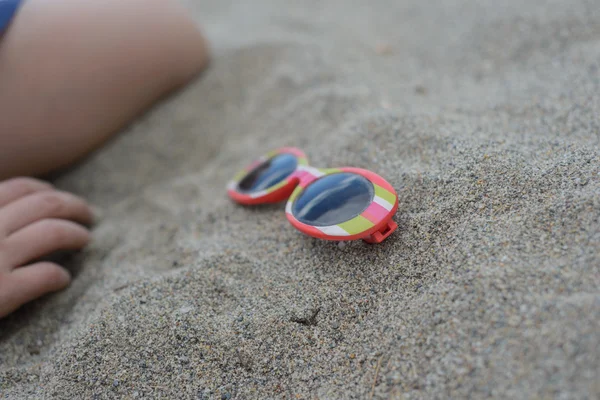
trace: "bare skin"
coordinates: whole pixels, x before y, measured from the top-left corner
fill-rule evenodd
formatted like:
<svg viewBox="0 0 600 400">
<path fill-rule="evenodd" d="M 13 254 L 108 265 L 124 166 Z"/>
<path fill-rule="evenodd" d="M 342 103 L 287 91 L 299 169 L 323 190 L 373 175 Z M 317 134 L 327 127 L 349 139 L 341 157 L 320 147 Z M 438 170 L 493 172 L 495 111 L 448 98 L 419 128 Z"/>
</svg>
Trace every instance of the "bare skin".
<svg viewBox="0 0 600 400">
<path fill-rule="evenodd" d="M 0 41 L 0 198 L 0 318 L 41 295 L 64 288 L 71 282 L 68 272 L 60 266 L 48 262 L 34 263 L 38 258 L 58 250 L 83 248 L 91 238 L 87 226 L 91 221 L 91 211 L 83 199 L 56 190 L 46 183 L 29 178 L 9 179 L 19 176 L 40 176 L 68 166 L 90 153 L 164 96 L 193 79 L 205 66 L 208 56 L 206 44 L 195 24 L 175 0 L 26 0 Z"/>
<path fill-rule="evenodd" d="M 46 293 L 64 288 L 70 281 L 69 273 L 59 265 L 49 262 L 31 262 L 36 259 L 57 250 L 79 249 L 90 241 L 90 232 L 83 226 L 92 223 L 92 212 L 84 200 L 71 194 L 55 190 L 49 184 L 26 178 L 18 178 L 0 182 L 0 316 L 4 316 L 13 311 L 21 305 Z"/>
<path fill-rule="evenodd" d="M 0 179 L 18 175 L 36 176 L 67 166 L 89 153 L 164 95 L 186 83 L 200 71 L 207 59 L 206 45 L 195 24 L 174 0 L 26 0 L 0 42 L 0 145 Z"/>
</svg>

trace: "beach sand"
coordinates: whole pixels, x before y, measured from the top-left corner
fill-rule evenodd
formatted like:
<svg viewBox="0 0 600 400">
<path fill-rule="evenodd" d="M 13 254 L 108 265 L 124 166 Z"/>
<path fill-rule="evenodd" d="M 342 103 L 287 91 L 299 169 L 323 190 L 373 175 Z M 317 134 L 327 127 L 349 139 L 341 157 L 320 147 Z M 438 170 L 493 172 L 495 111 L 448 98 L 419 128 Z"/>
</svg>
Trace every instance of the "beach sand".
<svg viewBox="0 0 600 400">
<path fill-rule="evenodd" d="M 186 3 L 212 43 L 213 62 L 201 78 L 159 105 L 87 161 L 55 180 L 59 187 L 85 196 L 102 212 L 90 248 L 64 260 L 76 277 L 69 289 L 32 303 L 0 323 L 0 397 L 12 399 L 52 398 L 331 399 L 536 398 L 585 399 L 600 398 L 600 6 L 597 1 L 417 1 L 379 0 L 352 7 L 348 1 L 202 1 Z M 236 205 L 227 199 L 225 185 L 238 170 L 258 156 L 280 146 L 302 147 L 313 165 L 322 167 L 353 166 L 372 170 L 386 178 L 399 192 L 398 231 L 382 244 L 324 242 L 303 235 L 288 225 L 282 204 L 250 208 Z"/>
</svg>

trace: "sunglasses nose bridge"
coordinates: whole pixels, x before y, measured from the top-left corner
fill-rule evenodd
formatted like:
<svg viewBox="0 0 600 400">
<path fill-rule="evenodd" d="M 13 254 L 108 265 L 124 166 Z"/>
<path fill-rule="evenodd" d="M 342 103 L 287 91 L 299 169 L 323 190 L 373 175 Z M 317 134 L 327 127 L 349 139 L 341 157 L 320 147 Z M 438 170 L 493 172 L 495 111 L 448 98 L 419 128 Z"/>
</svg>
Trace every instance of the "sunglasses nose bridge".
<svg viewBox="0 0 600 400">
<path fill-rule="evenodd" d="M 298 185 L 304 188 L 325 174 L 316 168 L 304 165 L 300 165 L 297 169 L 292 176 L 298 180 Z"/>
</svg>

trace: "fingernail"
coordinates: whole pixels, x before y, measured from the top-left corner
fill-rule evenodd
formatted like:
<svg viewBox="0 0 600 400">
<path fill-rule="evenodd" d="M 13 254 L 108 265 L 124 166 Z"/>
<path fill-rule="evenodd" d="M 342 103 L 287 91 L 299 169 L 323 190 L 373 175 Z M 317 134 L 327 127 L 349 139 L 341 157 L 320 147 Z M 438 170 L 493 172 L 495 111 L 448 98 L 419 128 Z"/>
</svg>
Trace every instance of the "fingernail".
<svg viewBox="0 0 600 400">
<path fill-rule="evenodd" d="M 70 283 L 72 279 L 72 275 L 70 271 L 65 268 L 60 267 L 63 273 L 65 282 L 68 284 Z"/>
<path fill-rule="evenodd" d="M 92 223 L 95 224 L 96 224 L 102 220 L 104 216 L 104 212 L 101 208 L 97 206 L 91 205 L 90 208 L 92 212 L 92 216 L 93 220 Z"/>
</svg>

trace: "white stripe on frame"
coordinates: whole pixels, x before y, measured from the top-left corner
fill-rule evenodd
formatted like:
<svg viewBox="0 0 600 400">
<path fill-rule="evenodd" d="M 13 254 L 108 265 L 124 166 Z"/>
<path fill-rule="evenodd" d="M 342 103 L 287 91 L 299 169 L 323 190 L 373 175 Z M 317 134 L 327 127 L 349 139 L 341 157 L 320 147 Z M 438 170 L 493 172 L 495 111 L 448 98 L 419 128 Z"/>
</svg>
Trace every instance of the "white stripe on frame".
<svg viewBox="0 0 600 400">
<path fill-rule="evenodd" d="M 391 211 L 393 207 L 393 205 L 388 202 L 384 199 L 378 196 L 374 196 L 374 202 L 375 202 L 385 208 L 386 210 Z"/>
<path fill-rule="evenodd" d="M 265 190 L 257 192 L 251 193 L 250 192 L 249 196 L 254 199 L 254 198 L 258 198 L 264 196 L 269 193 Z"/>
<path fill-rule="evenodd" d="M 350 234 L 337 225 L 334 225 L 330 226 L 313 226 L 322 232 L 328 235 L 335 236 L 349 236 Z"/>
</svg>

